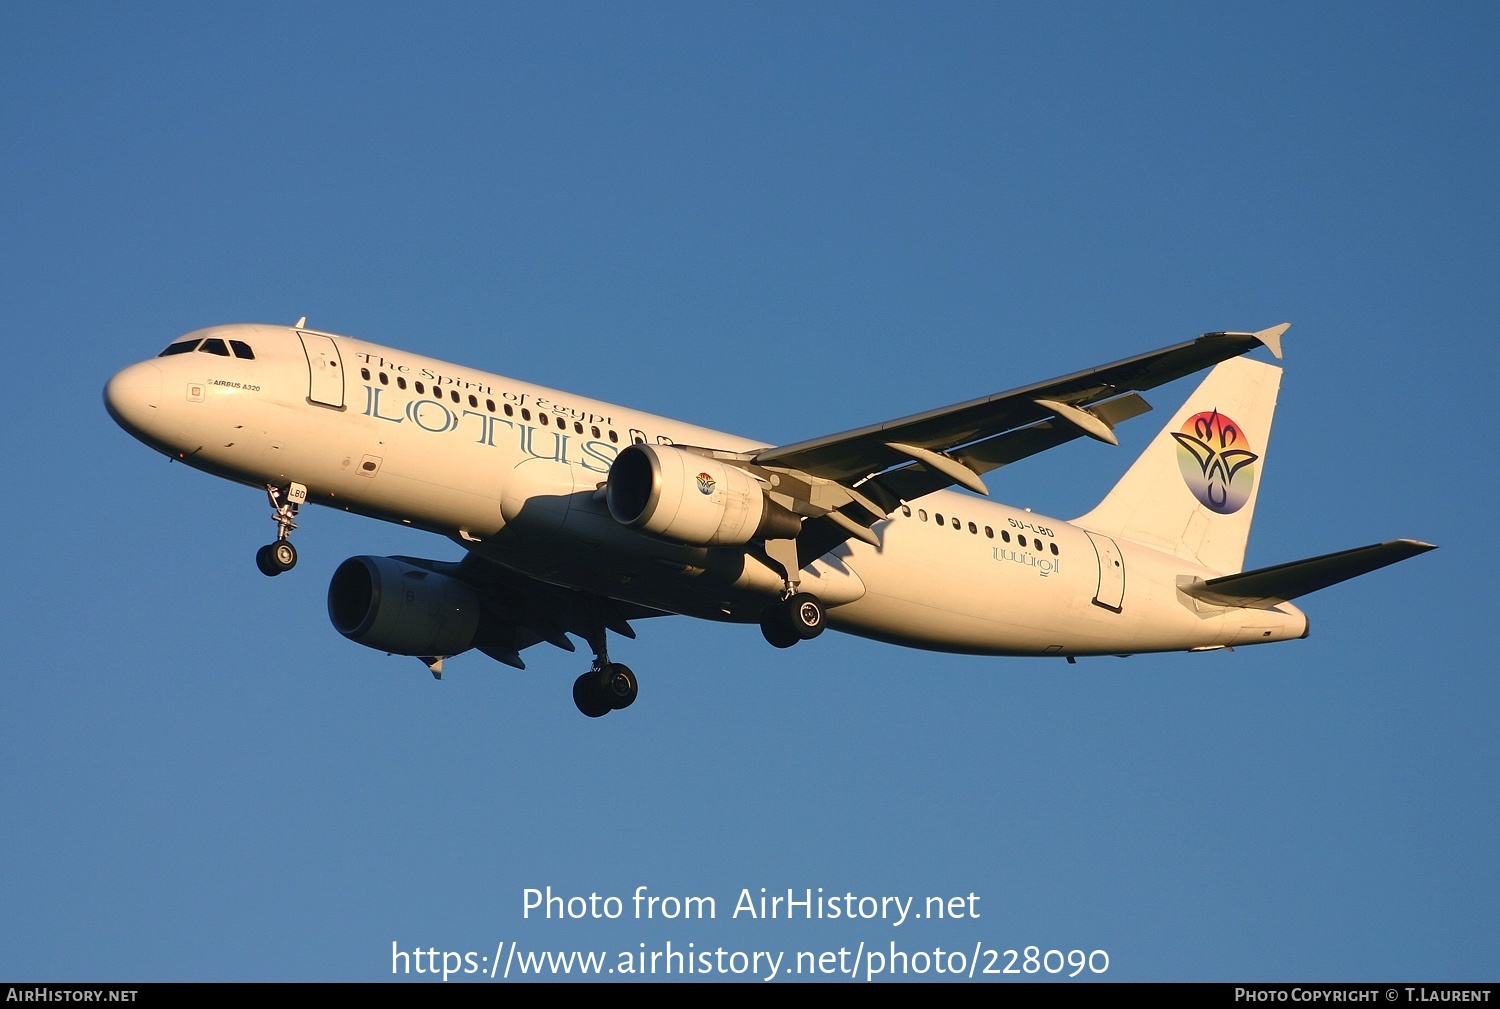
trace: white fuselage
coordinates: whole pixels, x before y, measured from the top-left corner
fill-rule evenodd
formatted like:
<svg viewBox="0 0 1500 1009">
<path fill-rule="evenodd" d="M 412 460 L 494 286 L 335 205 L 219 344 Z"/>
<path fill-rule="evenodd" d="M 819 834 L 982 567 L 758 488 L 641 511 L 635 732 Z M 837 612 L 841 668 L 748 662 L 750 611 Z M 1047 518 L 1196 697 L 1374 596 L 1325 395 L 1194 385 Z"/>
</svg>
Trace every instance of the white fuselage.
<svg viewBox="0 0 1500 1009">
<path fill-rule="evenodd" d="M 782 575 L 757 547 L 687 547 L 626 528 L 612 518 L 599 491 L 619 450 L 638 439 L 745 452 L 766 444 L 344 337 L 274 326 L 246 325 L 205 329 L 192 336 L 239 342 L 253 350 L 253 359 L 196 352 L 156 358 L 122 370 L 105 389 L 110 412 L 137 438 L 197 468 L 254 486 L 302 483 L 315 503 L 442 533 L 481 556 L 534 578 L 671 612 L 752 623 L 783 587 Z M 1288 603 L 1273 609 L 1224 608 L 1196 601 L 1178 590 L 1180 581 L 1221 574 L 1148 547 L 960 492 L 940 491 L 909 503 L 875 527 L 879 548 L 852 539 L 804 568 L 801 586 L 822 598 L 835 629 L 914 647 L 979 654 L 1080 655 L 1191 649 L 1289 639 L 1306 634 L 1306 617 Z"/>
</svg>

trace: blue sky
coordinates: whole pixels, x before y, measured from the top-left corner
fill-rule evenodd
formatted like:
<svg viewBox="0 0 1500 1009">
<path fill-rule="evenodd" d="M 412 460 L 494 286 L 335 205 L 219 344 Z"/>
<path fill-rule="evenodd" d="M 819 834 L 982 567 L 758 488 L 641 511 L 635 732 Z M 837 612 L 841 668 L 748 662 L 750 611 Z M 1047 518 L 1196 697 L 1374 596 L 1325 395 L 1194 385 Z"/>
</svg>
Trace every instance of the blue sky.
<svg viewBox="0 0 1500 1009">
<path fill-rule="evenodd" d="M 391 943 L 443 950 L 695 948 L 817 950 L 894 942 L 906 949 L 1105 949 L 1112 979 L 1494 979 L 1500 966 L 1493 520 L 1497 218 L 1497 12 L 1489 5 L 1065 5 L 415 5 L 77 6 L 18 2 L 0 11 L 0 258 L 9 328 L 7 657 L 0 717 L 0 976 L 33 979 L 388 979 Z M 580 718 L 568 690 L 587 659 L 539 645 L 523 673 L 463 655 L 437 685 L 416 662 L 358 648 L 327 625 L 326 579 L 354 553 L 459 556 L 451 542 L 339 513 L 305 512 L 294 574 L 263 579 L 252 556 L 273 530 L 262 498 L 151 454 L 111 424 L 98 395 L 109 374 L 201 325 L 307 317 L 313 325 L 774 442 L 790 442 L 1008 388 L 1221 329 L 1257 329 L 1288 319 L 1286 374 L 1248 561 L 1257 566 L 1407 535 L 1443 549 L 1308 598 L 1309 640 L 1222 653 L 1059 662 L 928 655 L 834 635 L 779 653 L 752 628 L 652 620 L 613 653 L 642 677 L 641 700 L 624 716 Z M 1158 411 L 1123 428 L 1121 449 L 1076 443 L 991 476 L 995 497 L 1065 519 L 1089 509 L 1189 390 L 1185 383 L 1148 394 Z M 736 895 L 758 890 L 978 898 L 978 920 L 911 923 L 731 920 Z M 715 896 L 714 922 L 523 920 L 524 888 L 567 894 Z"/>
</svg>

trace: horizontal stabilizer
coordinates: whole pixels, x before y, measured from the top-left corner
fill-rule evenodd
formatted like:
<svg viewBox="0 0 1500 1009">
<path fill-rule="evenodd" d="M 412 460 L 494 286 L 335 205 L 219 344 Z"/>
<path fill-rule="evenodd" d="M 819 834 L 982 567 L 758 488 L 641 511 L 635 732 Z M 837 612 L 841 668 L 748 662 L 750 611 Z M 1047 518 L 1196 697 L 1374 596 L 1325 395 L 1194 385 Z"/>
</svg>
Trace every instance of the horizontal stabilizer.
<svg viewBox="0 0 1500 1009">
<path fill-rule="evenodd" d="M 1338 552 L 1326 555 L 1191 583 L 1180 587 L 1187 595 L 1217 605 L 1254 608 L 1267 608 L 1367 573 L 1433 549 L 1435 545 L 1413 540 L 1403 539 Z"/>
</svg>

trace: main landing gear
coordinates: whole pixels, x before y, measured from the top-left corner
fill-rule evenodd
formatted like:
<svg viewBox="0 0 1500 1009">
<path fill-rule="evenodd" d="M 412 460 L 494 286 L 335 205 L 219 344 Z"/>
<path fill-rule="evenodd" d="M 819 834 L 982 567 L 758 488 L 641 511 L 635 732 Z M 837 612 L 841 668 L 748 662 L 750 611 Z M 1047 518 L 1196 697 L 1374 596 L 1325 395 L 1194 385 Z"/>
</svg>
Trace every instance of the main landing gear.
<svg viewBox="0 0 1500 1009">
<path fill-rule="evenodd" d="M 768 607 L 763 613 L 760 621 L 763 635 L 769 643 L 778 648 L 788 648 L 800 641 L 814 638 L 821 634 L 825 625 L 825 610 L 820 600 L 814 594 L 799 591 L 799 575 L 800 565 L 796 538 L 768 538 L 765 542 L 766 556 L 783 571 L 784 581 L 781 599 Z"/>
<path fill-rule="evenodd" d="M 814 638 L 821 634 L 825 626 L 826 618 L 824 607 L 815 595 L 798 592 L 768 607 L 763 614 L 760 622 L 763 635 L 769 643 L 778 648 L 788 648 L 800 641 Z"/>
<path fill-rule="evenodd" d="M 638 681 L 629 667 L 623 664 L 610 662 L 607 652 L 607 633 L 603 615 L 596 611 L 587 639 L 594 656 L 594 662 L 590 670 L 578 677 L 573 686 L 573 699 L 580 712 L 591 718 L 598 718 L 612 711 L 627 708 L 635 701 L 638 691 Z"/>
<path fill-rule="evenodd" d="M 284 487 L 269 485 L 265 488 L 274 511 L 273 517 L 278 529 L 276 541 L 260 548 L 256 555 L 256 562 L 260 571 L 267 576 L 275 576 L 294 567 L 297 562 L 297 551 L 288 538 L 296 526 L 295 518 L 301 505 L 307 500 L 307 487 L 297 483 L 292 483 Z"/>
</svg>

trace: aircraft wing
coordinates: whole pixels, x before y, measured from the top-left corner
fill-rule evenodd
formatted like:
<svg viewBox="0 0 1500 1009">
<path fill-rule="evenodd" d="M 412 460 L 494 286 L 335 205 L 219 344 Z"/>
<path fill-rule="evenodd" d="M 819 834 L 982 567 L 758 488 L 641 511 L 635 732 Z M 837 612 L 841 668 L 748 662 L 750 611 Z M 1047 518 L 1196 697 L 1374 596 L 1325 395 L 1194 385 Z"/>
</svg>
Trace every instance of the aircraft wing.
<svg viewBox="0 0 1500 1009">
<path fill-rule="evenodd" d="M 827 496 L 825 508 L 808 515 L 797 543 L 798 562 L 805 564 L 852 536 L 876 543 L 869 526 L 890 514 L 899 504 L 956 484 L 987 495 L 981 474 L 1085 435 L 1114 444 L 1114 425 L 1152 409 L 1138 394 L 1264 346 L 1281 358 L 1281 337 L 1291 326 L 1285 323 L 1254 333 L 1219 332 L 1120 361 L 1005 392 L 841 433 L 759 451 L 749 462 L 780 471 L 846 488 L 848 497 Z"/>
<path fill-rule="evenodd" d="M 957 482 L 981 491 L 959 471 L 982 472 L 1083 434 L 1113 442 L 1113 424 L 1150 408 L 1134 392 L 1153 388 L 1265 345 L 1280 358 L 1280 339 L 1289 323 L 1255 333 L 1207 333 L 1191 341 L 1028 386 L 878 424 L 762 451 L 753 460 L 756 465 L 788 468 L 843 484 L 919 461 L 928 471 L 947 470 L 949 478 L 922 493 Z M 962 463 L 957 470 L 930 456 L 939 454 Z M 1028 433 L 1009 447 L 1001 440 L 1022 430 Z M 1066 436 L 1040 434 L 1053 429 Z"/>
</svg>

